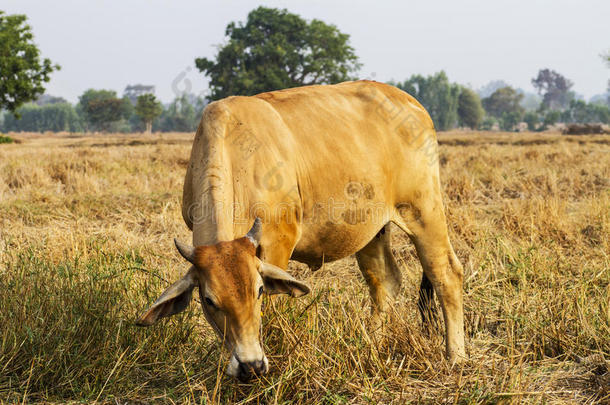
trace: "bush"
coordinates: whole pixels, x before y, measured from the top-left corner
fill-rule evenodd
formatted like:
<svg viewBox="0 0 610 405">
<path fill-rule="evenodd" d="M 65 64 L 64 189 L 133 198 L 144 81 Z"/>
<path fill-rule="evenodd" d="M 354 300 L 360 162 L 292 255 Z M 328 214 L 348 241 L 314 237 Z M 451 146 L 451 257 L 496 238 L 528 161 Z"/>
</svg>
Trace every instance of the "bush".
<svg viewBox="0 0 610 405">
<path fill-rule="evenodd" d="M 0 134 L 0 144 L 7 144 L 12 143 L 14 142 L 13 138 L 9 137 L 10 136 Z"/>
</svg>

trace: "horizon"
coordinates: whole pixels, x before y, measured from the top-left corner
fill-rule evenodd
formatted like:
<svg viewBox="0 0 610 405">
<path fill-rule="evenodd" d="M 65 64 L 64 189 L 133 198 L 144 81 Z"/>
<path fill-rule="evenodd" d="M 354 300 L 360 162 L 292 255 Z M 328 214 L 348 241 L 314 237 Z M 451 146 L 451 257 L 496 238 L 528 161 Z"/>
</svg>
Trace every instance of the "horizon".
<svg viewBox="0 0 610 405">
<path fill-rule="evenodd" d="M 363 65 L 357 77 L 384 81 L 403 81 L 414 74 L 431 75 L 444 69 L 450 81 L 478 90 L 492 81 L 500 80 L 529 93 L 536 93 L 530 81 L 540 69 L 549 68 L 558 71 L 574 83 L 572 90 L 587 99 L 607 92 L 609 70 L 600 55 L 610 49 L 610 29 L 604 18 L 610 13 L 610 3 L 587 1 L 587 7 L 566 1 L 554 2 L 543 1 L 510 3 L 506 1 L 490 4 L 469 1 L 466 7 L 446 1 L 410 5 L 379 2 L 372 8 L 363 3 L 354 4 L 341 0 L 328 3 L 298 1 L 290 4 L 285 1 L 267 1 L 264 6 L 284 8 L 308 20 L 317 19 L 337 26 L 339 30 L 350 35 L 350 42 Z M 127 85 L 155 85 L 155 94 L 166 105 L 184 90 L 204 96 L 208 80 L 194 66 L 195 57 L 215 57 L 217 45 L 225 42 L 224 31 L 228 23 L 246 20 L 248 12 L 262 4 L 240 0 L 221 5 L 210 2 L 185 1 L 182 8 L 171 7 L 161 0 L 135 0 L 128 3 L 113 3 L 112 7 L 99 0 L 83 3 L 70 0 L 59 0 L 50 7 L 40 7 L 40 0 L 7 0 L 3 10 L 8 14 L 26 14 L 43 57 L 62 66 L 61 70 L 52 74 L 46 93 L 76 103 L 80 95 L 89 88 L 115 90 L 120 97 Z M 544 13 L 552 6 L 553 16 Z M 444 27 L 440 31 L 429 27 Z"/>
</svg>

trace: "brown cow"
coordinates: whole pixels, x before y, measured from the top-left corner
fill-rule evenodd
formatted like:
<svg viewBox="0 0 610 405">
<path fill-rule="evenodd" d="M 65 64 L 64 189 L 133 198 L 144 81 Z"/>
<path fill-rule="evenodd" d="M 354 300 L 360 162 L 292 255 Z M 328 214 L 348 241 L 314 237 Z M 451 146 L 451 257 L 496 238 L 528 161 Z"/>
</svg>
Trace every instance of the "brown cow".
<svg viewBox="0 0 610 405">
<path fill-rule="evenodd" d="M 139 325 L 151 325 L 159 319 L 182 311 L 189 304 L 194 287 L 198 287 L 204 314 L 232 354 L 227 373 L 244 379 L 265 373 L 269 367 L 260 342 L 261 314 L 261 295 L 283 293 L 296 297 L 309 293 L 309 287 L 283 271 L 291 258 L 317 268 L 325 261 L 332 261 L 354 254 L 370 289 L 374 317 L 378 318 L 393 301 L 400 288 L 400 270 L 391 252 L 389 223 L 393 222 L 413 240 L 424 271 L 420 295 L 420 309 L 425 316 L 434 290 L 438 293 L 445 321 L 447 357 L 453 362 L 465 358 L 462 295 L 463 271 L 449 241 L 440 188 L 436 134 L 430 116 L 413 97 L 392 86 L 368 81 L 359 81 L 325 86 L 311 86 L 265 93 L 250 97 L 231 97 L 209 104 L 205 110 L 196 135 L 185 180 L 182 209 L 185 221 L 193 233 L 193 247 L 176 241 L 177 249 L 192 266 L 183 278 L 167 289 L 155 303 L 138 320 Z"/>
</svg>

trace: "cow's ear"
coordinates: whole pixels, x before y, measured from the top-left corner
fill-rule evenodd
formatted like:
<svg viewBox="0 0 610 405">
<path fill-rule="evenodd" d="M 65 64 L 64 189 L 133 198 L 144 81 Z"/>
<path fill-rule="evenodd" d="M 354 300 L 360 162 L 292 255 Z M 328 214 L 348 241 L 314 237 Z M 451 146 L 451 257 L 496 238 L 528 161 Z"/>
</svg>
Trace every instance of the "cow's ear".
<svg viewBox="0 0 610 405">
<path fill-rule="evenodd" d="M 306 284 L 292 277 L 291 275 L 280 268 L 269 263 L 261 262 L 260 271 L 264 284 L 264 289 L 267 294 L 287 294 L 293 297 L 299 297 L 308 294 L 310 291 L 310 287 Z"/>
<path fill-rule="evenodd" d="M 195 268 L 191 267 L 189 271 L 179 280 L 166 289 L 156 301 L 136 321 L 136 325 L 141 326 L 149 326 L 155 323 L 161 318 L 170 316 L 181 312 L 185 310 L 192 298 L 192 292 L 197 283 Z"/>
</svg>

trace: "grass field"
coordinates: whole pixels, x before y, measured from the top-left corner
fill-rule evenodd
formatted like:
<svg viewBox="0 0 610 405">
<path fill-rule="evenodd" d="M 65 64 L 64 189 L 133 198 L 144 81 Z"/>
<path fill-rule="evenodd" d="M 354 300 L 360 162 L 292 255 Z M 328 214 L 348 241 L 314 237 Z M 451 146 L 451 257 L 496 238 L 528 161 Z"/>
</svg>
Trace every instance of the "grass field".
<svg viewBox="0 0 610 405">
<path fill-rule="evenodd" d="M 182 185 L 192 140 L 191 134 L 78 136 L 14 135 L 19 143 L 0 145 L 0 398 L 3 402 L 198 403 L 521 403 L 610 403 L 610 137 L 458 132 L 439 134 L 441 173 L 453 245 L 465 268 L 465 311 L 469 362 L 453 369 L 444 360 L 443 325 L 428 333 L 421 329 L 415 301 L 422 270 L 407 237 L 393 231 L 394 250 L 403 269 L 404 291 L 381 337 L 368 334 L 369 293 L 353 257 L 329 264 L 314 273 L 301 264 L 291 262 L 290 271 L 314 287 L 311 294 L 301 299 L 265 298 L 264 341 L 272 370 L 260 381 L 245 385 L 221 374 L 227 360 L 195 302 L 185 313 L 147 329 L 133 326 L 138 314 L 187 269 L 172 244 L 174 236 L 186 241 L 191 239 L 180 213 Z"/>
</svg>

